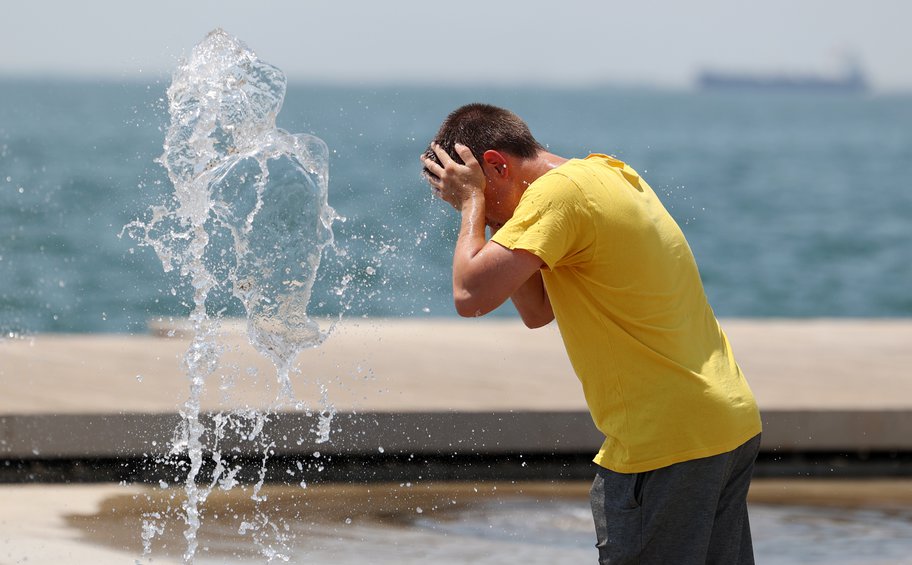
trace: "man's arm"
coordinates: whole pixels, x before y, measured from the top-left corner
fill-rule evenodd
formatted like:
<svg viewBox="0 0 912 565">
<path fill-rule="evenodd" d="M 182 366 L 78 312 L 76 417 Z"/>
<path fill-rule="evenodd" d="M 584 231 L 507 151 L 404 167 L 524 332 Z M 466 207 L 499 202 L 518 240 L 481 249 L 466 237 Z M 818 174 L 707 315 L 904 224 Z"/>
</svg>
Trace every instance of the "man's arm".
<svg viewBox="0 0 912 565">
<path fill-rule="evenodd" d="M 443 151 L 435 149 L 441 165 L 425 159 L 424 164 L 437 178 L 429 178 L 432 187 L 439 191 L 440 196 L 460 212 L 461 222 L 453 259 L 453 295 L 457 312 L 463 316 L 481 316 L 493 310 L 512 297 L 524 322 L 528 327 L 538 327 L 549 323 L 553 318 L 550 302 L 541 280 L 540 269 L 544 262 L 535 255 L 525 250 L 509 250 L 498 244 L 485 240 L 485 210 L 484 193 L 485 179 L 480 166 L 466 147 L 457 144 L 456 149 L 466 165 L 459 165 Z"/>
<path fill-rule="evenodd" d="M 508 299 L 512 299 L 527 327 L 538 327 L 548 324 L 554 317 L 541 277 L 542 260 L 532 253 L 521 249 L 510 250 L 492 241 L 485 242 L 483 216 L 484 199 L 474 200 L 465 203 L 461 211 L 462 219 L 453 259 L 453 295 L 457 312 L 463 316 L 481 316 L 495 309 Z"/>
<path fill-rule="evenodd" d="M 540 269 L 534 274 L 511 295 L 511 299 L 526 326 L 530 328 L 537 328 L 549 324 L 554 318 L 553 312 L 548 294 L 543 282 Z"/>
</svg>

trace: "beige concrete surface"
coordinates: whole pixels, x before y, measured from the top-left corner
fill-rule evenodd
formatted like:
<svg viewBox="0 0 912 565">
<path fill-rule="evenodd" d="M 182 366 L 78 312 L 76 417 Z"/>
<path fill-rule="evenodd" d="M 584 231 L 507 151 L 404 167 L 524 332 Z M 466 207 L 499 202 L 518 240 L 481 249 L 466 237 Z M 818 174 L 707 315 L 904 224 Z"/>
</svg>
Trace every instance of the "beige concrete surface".
<svg viewBox="0 0 912 565">
<path fill-rule="evenodd" d="M 345 320 L 321 347 L 301 353 L 293 380 L 296 397 L 315 406 L 323 393 L 339 411 L 429 411 L 586 410 L 579 385 L 568 362 L 556 326 L 529 331 L 515 320 L 410 319 L 406 320 Z M 763 410 L 912 410 L 912 320 L 732 320 L 722 323 Z M 187 397 L 188 383 L 180 362 L 189 340 L 179 332 L 175 337 L 103 335 L 41 335 L 0 342 L 0 414 L 174 413 Z M 209 378 L 203 410 L 274 405 L 278 392 L 273 365 L 249 346 L 245 335 L 235 327 L 227 327 L 224 338 L 225 350 L 219 370 Z"/>
<path fill-rule="evenodd" d="M 117 565 L 133 563 L 142 553 L 142 545 L 138 523 L 133 535 L 113 547 L 88 542 L 84 533 L 69 524 L 67 518 L 72 515 L 91 515 L 99 512 L 102 502 L 109 497 L 140 493 L 140 487 L 127 487 L 114 485 L 68 486 L 26 485 L 0 485 L 0 564 L 74 564 Z M 172 564 L 180 561 L 156 558 L 155 563 Z"/>
<path fill-rule="evenodd" d="M 912 319 L 819 319 L 797 320 L 776 319 L 764 320 L 730 319 L 722 322 L 740 364 L 756 394 L 761 407 L 773 409 L 849 409 L 886 409 L 903 410 L 912 408 Z"/>
<path fill-rule="evenodd" d="M 547 328 L 532 333 L 513 320 L 488 322 L 431 319 L 427 320 L 353 320 L 339 325 L 321 347 L 301 352 L 293 379 L 296 398 L 312 403 L 320 401 L 321 384 L 327 388 L 327 396 L 339 411 L 423 411 L 427 410 L 584 409 L 579 386 L 565 357 L 556 328 Z M 0 344 L 0 377 L 5 391 L 0 401 L 0 415 L 45 413 L 172 412 L 187 398 L 189 384 L 180 362 L 190 343 L 180 332 L 176 337 L 88 335 L 41 335 Z M 223 340 L 225 349 L 219 370 L 209 380 L 202 410 L 249 406 L 266 407 L 275 402 L 278 393 L 274 365 L 250 346 L 245 334 L 236 327 L 227 327 Z"/>
</svg>

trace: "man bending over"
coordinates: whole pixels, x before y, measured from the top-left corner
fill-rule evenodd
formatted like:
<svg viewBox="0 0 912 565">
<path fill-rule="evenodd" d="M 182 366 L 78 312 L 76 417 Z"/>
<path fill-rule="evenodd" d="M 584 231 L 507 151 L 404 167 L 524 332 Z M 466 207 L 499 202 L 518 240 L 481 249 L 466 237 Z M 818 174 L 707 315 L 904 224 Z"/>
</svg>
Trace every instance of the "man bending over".
<svg viewBox="0 0 912 565">
<path fill-rule="evenodd" d="M 469 104 L 450 113 L 423 157 L 424 173 L 431 187 L 462 216 L 453 258 L 453 292 L 456 309 L 461 316 L 482 316 L 511 298 L 526 325 L 534 329 L 556 319 L 572 366 L 580 381 L 595 425 L 606 437 L 594 460 L 599 466 L 590 494 L 601 564 L 747 564 L 754 563 L 746 499 L 762 428 L 756 402 L 706 297 L 692 252 L 680 229 L 647 183 L 626 163 L 600 153 L 569 160 L 548 152 L 531 134 L 526 124 L 512 112 L 485 104 Z M 486 225 L 494 235 L 486 241 Z"/>
</svg>

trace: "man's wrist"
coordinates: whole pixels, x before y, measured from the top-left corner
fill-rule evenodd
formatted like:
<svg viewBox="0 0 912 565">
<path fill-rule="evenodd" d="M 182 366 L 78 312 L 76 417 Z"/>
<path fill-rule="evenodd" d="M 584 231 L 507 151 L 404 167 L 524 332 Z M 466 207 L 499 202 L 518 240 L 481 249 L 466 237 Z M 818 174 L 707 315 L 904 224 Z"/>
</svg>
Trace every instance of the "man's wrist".
<svg viewBox="0 0 912 565">
<path fill-rule="evenodd" d="M 478 210 L 482 210 L 483 215 L 484 202 L 483 194 L 479 192 L 475 192 L 463 200 L 461 204 L 460 210 L 463 214 L 468 213 L 473 213 Z"/>
</svg>

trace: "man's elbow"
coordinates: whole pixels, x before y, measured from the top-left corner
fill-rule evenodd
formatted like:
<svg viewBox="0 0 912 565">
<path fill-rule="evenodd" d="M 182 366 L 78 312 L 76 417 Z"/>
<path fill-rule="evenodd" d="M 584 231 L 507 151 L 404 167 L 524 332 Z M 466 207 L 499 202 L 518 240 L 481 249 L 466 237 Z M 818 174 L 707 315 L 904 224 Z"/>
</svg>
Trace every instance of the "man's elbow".
<svg viewBox="0 0 912 565">
<path fill-rule="evenodd" d="M 455 309 L 460 316 L 465 317 L 479 317 L 484 315 L 495 309 L 500 304 L 490 304 L 491 301 L 482 293 L 477 293 L 463 289 L 455 290 L 453 296 Z"/>
<path fill-rule="evenodd" d="M 542 312 L 533 315 L 529 314 L 521 314 L 521 318 L 525 326 L 530 329 L 535 329 L 543 327 L 549 324 L 554 318 L 552 313 L 546 313 Z"/>
<path fill-rule="evenodd" d="M 480 308 L 477 301 L 465 298 L 454 297 L 454 305 L 457 313 L 463 317 L 478 317 L 483 315 L 487 312 Z"/>
</svg>

